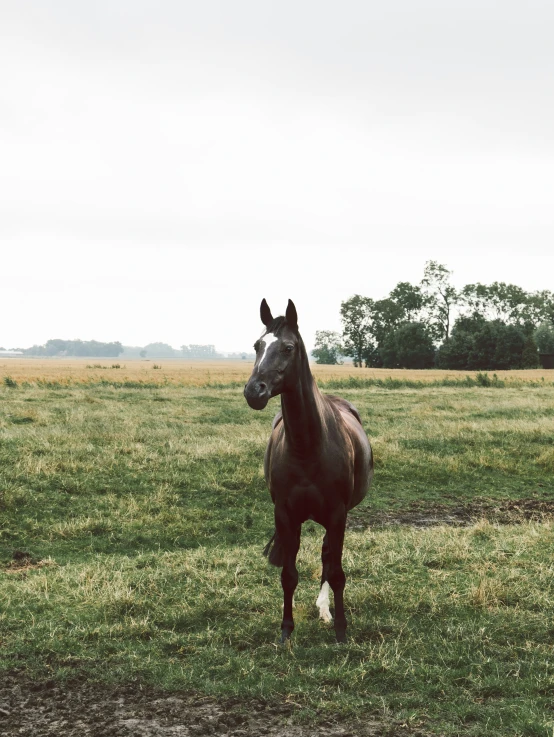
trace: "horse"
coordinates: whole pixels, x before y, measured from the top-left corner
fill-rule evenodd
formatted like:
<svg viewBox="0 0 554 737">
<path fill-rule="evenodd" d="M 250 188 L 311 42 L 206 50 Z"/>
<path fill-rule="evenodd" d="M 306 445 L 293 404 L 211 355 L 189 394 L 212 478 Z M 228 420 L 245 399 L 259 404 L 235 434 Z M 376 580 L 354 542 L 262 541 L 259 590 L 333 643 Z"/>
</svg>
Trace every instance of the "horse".
<svg viewBox="0 0 554 737">
<path fill-rule="evenodd" d="M 281 394 L 281 411 L 275 416 L 264 459 L 264 472 L 274 506 L 275 531 L 264 551 L 271 564 L 282 568 L 281 579 L 284 601 L 281 629 L 281 644 L 288 642 L 294 629 L 293 596 L 298 583 L 296 559 L 300 544 L 301 524 L 311 519 L 325 528 L 321 557 L 322 571 L 320 591 L 316 602 L 321 619 L 329 623 L 332 619 L 329 607 L 329 587 L 333 590 L 335 609 L 334 629 L 337 643 L 345 643 L 347 623 L 344 608 L 343 594 L 346 578 L 341 564 L 347 513 L 364 499 L 373 477 L 373 453 L 358 412 L 350 402 L 338 397 L 320 393 L 310 369 L 308 356 L 298 328 L 298 318 L 294 303 L 289 299 L 285 315 L 274 319 L 265 298 L 260 305 L 260 318 L 266 329 L 254 346 L 256 357 L 252 373 L 244 389 L 244 395 L 249 406 L 256 410 L 264 410 L 270 398 Z"/>
</svg>

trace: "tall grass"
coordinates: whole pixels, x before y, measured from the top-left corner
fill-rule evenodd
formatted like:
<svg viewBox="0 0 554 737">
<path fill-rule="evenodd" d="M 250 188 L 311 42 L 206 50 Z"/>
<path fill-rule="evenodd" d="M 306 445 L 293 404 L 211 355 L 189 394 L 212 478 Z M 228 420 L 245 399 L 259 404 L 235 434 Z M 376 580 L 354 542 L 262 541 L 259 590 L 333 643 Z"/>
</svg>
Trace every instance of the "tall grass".
<svg viewBox="0 0 554 737">
<path fill-rule="evenodd" d="M 92 364 L 85 359 L 70 358 L 62 359 L 27 359 L 0 359 L 0 379 L 7 375 L 20 384 L 49 386 L 56 384 L 67 386 L 85 385 L 93 386 L 99 381 L 98 372 L 101 368 L 103 380 L 119 383 L 130 382 L 149 385 L 153 383 L 186 386 L 240 387 L 244 385 L 251 372 L 252 366 L 248 361 L 205 361 L 165 360 L 162 365 L 145 360 L 129 360 L 124 366 L 102 359 Z M 492 381 L 498 386 L 527 384 L 538 385 L 544 382 L 551 385 L 554 380 L 554 372 L 545 370 L 499 371 L 495 374 L 433 370 L 418 371 L 414 370 L 356 369 L 351 365 L 329 366 L 313 364 L 312 369 L 321 386 L 332 389 L 346 386 L 364 388 L 373 386 L 416 388 L 423 384 L 438 386 L 459 386 L 467 381 L 471 385 Z"/>
<path fill-rule="evenodd" d="M 344 378 L 318 379 L 317 383 L 322 390 L 365 389 L 375 387 L 388 390 L 409 389 L 423 389 L 443 387 L 462 388 L 493 388 L 497 389 L 521 387 L 538 388 L 549 386 L 554 386 L 554 382 L 548 382 L 543 377 L 539 380 L 514 377 L 509 379 L 500 379 L 496 373 L 491 376 L 485 372 L 479 372 L 474 375 L 466 375 L 456 378 L 446 377 L 434 380 L 424 380 L 390 377 L 380 378 L 349 376 Z M 162 377 L 159 381 L 143 379 L 139 380 L 125 379 L 121 380 L 97 379 L 91 377 L 88 381 L 82 378 L 77 381 L 69 380 L 63 381 L 42 379 L 38 378 L 31 382 L 27 381 L 20 382 L 23 387 L 57 388 L 80 387 L 103 387 L 141 389 L 159 388 L 170 385 L 185 388 L 191 386 L 208 389 L 242 389 L 245 381 L 216 381 L 208 379 L 203 382 L 197 381 L 192 384 L 188 382 L 171 381 L 166 377 Z M 15 388 L 18 384 L 6 376 L 4 381 L 6 385 Z M 160 368 L 154 365 L 153 369 Z"/>
</svg>

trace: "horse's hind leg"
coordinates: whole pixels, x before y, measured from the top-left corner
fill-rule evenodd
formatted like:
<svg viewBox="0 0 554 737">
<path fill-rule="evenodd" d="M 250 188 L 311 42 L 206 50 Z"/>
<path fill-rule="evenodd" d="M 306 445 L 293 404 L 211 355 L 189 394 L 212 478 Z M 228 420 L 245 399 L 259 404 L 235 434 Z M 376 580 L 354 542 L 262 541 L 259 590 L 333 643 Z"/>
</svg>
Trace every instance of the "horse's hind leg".
<svg viewBox="0 0 554 737">
<path fill-rule="evenodd" d="M 329 549 L 328 576 L 328 580 L 334 594 L 335 614 L 334 626 L 337 642 L 342 643 L 346 642 L 346 634 L 347 622 L 344 609 L 343 595 L 346 578 L 342 566 L 342 555 L 346 521 L 346 510 L 343 510 L 336 515 L 327 529 Z"/>
<path fill-rule="evenodd" d="M 327 533 L 326 533 L 323 540 L 321 557 L 322 561 L 322 571 L 320 592 L 315 605 L 319 608 L 319 617 L 325 622 L 332 622 L 332 617 L 329 608 L 329 592 L 330 588 L 328 580 L 328 570 L 329 548 Z"/>
</svg>

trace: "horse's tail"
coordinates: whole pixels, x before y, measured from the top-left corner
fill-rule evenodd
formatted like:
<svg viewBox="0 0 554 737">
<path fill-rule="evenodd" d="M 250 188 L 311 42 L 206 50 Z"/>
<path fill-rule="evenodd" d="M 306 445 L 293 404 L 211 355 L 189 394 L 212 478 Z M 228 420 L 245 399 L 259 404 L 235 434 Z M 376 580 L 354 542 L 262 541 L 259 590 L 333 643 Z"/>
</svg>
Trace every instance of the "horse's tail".
<svg viewBox="0 0 554 737">
<path fill-rule="evenodd" d="M 263 550 L 263 555 L 269 559 L 269 563 L 277 567 L 282 567 L 284 564 L 284 551 L 279 537 L 276 530 L 275 530 L 273 535 Z"/>
</svg>

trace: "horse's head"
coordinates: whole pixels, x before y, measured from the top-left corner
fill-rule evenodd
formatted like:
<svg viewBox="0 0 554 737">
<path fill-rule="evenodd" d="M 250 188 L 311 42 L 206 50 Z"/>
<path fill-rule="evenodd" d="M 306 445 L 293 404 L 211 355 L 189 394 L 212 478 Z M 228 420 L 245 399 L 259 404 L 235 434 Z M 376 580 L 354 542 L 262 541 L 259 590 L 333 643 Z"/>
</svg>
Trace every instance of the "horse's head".
<svg viewBox="0 0 554 737">
<path fill-rule="evenodd" d="M 261 319 L 266 328 L 264 334 L 255 342 L 256 358 L 252 374 L 244 390 L 244 395 L 250 407 L 257 410 L 264 409 L 270 398 L 276 396 L 284 391 L 298 373 L 297 368 L 301 344 L 301 339 L 298 332 L 297 313 L 293 302 L 289 300 L 286 311 L 285 317 L 273 318 L 270 308 L 264 298 L 260 307 L 260 313 Z"/>
</svg>

